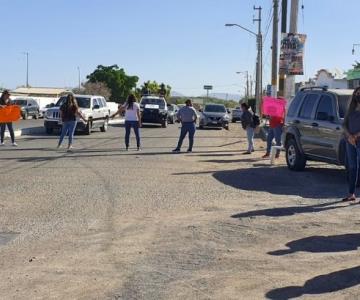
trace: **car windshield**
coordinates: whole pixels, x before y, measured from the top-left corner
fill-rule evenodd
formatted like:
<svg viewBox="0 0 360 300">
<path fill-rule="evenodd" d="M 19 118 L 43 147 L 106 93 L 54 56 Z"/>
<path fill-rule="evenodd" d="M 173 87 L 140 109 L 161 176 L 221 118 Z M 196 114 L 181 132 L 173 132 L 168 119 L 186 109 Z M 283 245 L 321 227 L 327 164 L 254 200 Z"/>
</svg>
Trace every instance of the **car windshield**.
<svg viewBox="0 0 360 300">
<path fill-rule="evenodd" d="M 338 96 L 339 115 L 340 118 L 344 118 L 350 102 L 351 98 L 351 96 L 347 95 L 340 95 L 342 96 Z"/>
<path fill-rule="evenodd" d="M 25 106 L 27 105 L 27 101 L 25 100 L 15 100 L 11 101 L 12 104 L 20 106 Z"/>
<path fill-rule="evenodd" d="M 165 109 L 165 101 L 161 99 L 155 98 L 143 98 L 141 102 L 141 106 L 143 107 L 147 104 L 158 105 L 160 109 Z"/>
<path fill-rule="evenodd" d="M 208 112 L 225 113 L 226 111 L 225 106 L 219 105 L 206 105 L 204 111 L 204 112 Z"/>
<path fill-rule="evenodd" d="M 78 97 L 76 97 L 76 99 L 77 103 L 80 108 L 90 108 L 90 98 Z M 65 96 L 63 96 L 57 101 L 56 106 L 60 106 L 65 102 L 67 97 Z"/>
</svg>

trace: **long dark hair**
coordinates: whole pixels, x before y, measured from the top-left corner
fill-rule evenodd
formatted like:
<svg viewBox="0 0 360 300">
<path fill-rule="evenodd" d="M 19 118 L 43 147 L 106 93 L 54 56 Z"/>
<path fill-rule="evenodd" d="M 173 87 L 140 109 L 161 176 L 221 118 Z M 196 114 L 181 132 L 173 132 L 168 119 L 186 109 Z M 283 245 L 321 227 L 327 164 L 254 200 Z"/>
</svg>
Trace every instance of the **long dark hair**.
<svg viewBox="0 0 360 300">
<path fill-rule="evenodd" d="M 127 107 L 127 109 L 131 109 L 132 111 L 133 107 L 133 103 L 137 102 L 137 100 L 134 94 L 130 94 L 127 99 L 126 109 Z"/>
<path fill-rule="evenodd" d="M 65 106 L 66 108 L 70 108 L 75 107 L 77 110 L 78 106 L 77 102 L 74 96 L 74 94 L 70 93 L 69 93 L 66 98 L 65 102 Z"/>
<path fill-rule="evenodd" d="M 359 90 L 360 92 L 360 87 L 357 87 L 354 91 L 352 95 L 352 97 L 349 105 L 348 108 L 347 112 L 345 116 L 344 123 L 345 128 L 348 129 L 349 115 L 355 111 L 357 107 L 358 103 L 356 99 L 356 95 Z"/>
<path fill-rule="evenodd" d="M 5 96 L 9 95 L 9 91 L 8 90 L 4 90 L 1 95 L 0 100 L 0 102 L 5 102 Z"/>
</svg>

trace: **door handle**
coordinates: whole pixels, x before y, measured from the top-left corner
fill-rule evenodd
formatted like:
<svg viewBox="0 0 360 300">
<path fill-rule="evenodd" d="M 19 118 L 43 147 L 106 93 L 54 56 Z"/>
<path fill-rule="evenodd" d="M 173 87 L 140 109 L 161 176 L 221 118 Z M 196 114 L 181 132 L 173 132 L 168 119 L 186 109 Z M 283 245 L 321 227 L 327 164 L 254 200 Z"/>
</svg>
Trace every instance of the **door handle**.
<svg viewBox="0 0 360 300">
<path fill-rule="evenodd" d="M 313 127 L 318 127 L 319 125 L 319 124 L 315 122 L 311 124 Z"/>
</svg>

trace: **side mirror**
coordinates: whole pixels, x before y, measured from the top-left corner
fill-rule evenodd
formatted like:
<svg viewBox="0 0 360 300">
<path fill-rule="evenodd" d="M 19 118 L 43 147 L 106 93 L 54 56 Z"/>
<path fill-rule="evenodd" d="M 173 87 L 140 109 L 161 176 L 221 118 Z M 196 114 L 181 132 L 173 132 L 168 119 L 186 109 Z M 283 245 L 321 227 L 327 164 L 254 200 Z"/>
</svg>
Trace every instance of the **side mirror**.
<svg viewBox="0 0 360 300">
<path fill-rule="evenodd" d="M 53 104 L 52 102 L 49 107 L 51 108 L 55 106 L 54 102 Z"/>
<path fill-rule="evenodd" d="M 230 114 L 232 112 L 228 109 L 227 108 L 227 113 Z"/>
<path fill-rule="evenodd" d="M 98 109 L 101 107 L 98 105 L 94 105 L 93 108 L 93 110 Z"/>
</svg>

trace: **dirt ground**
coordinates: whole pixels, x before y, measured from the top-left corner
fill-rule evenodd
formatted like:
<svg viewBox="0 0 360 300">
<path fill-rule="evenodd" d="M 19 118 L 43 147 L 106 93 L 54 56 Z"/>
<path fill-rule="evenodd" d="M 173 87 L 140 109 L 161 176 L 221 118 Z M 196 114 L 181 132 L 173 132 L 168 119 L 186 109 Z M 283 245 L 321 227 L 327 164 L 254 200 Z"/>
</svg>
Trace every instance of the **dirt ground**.
<svg viewBox="0 0 360 300">
<path fill-rule="evenodd" d="M 194 153 L 174 155 L 170 153 L 175 146 L 179 132 L 177 124 L 166 129 L 152 127 L 142 128 L 143 152 L 122 151 L 123 128 L 114 125 L 106 134 L 94 133 L 90 136 L 76 136 L 76 152 L 54 151 L 57 136 L 33 136 L 19 140 L 19 149 L 0 148 L 0 256 L 0 299 L 289 299 L 360 299 L 360 267 L 359 262 L 360 230 L 360 205 L 343 204 L 339 201 L 347 189 L 344 172 L 341 168 L 319 163 L 309 163 L 306 171 L 298 173 L 288 171 L 283 157 L 272 166 L 260 157 L 264 154 L 264 143 L 256 141 L 257 151 L 250 157 L 242 154 L 246 147 L 242 131 L 237 123 L 230 131 L 198 130 Z"/>
</svg>

